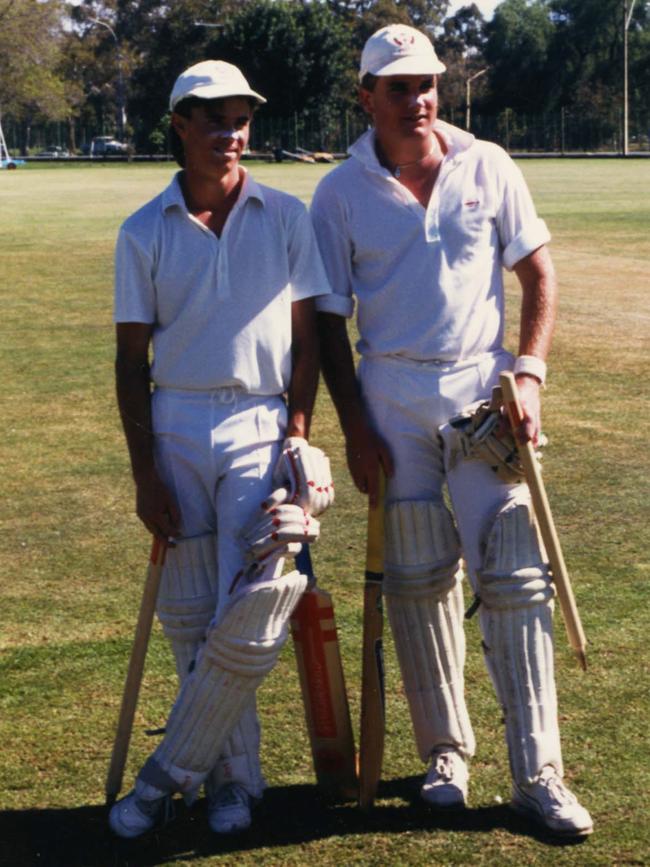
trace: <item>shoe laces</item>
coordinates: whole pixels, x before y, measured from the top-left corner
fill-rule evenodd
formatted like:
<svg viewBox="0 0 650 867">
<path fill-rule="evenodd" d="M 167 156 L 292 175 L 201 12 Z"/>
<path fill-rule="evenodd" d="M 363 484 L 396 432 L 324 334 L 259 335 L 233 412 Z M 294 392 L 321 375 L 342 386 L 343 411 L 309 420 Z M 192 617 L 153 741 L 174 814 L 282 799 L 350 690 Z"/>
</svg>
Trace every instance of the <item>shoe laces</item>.
<svg viewBox="0 0 650 867">
<path fill-rule="evenodd" d="M 455 754 L 449 751 L 442 751 L 444 752 L 439 752 L 434 755 L 434 770 L 438 777 L 447 783 L 452 782 L 455 771 Z"/>
<path fill-rule="evenodd" d="M 214 800 L 213 808 L 218 808 L 243 805 L 247 805 L 247 796 L 242 787 L 235 783 L 228 783 L 219 789 Z"/>
<path fill-rule="evenodd" d="M 551 766 L 547 766 L 542 770 L 536 783 L 546 790 L 548 799 L 560 806 L 568 806 L 578 802 L 574 794 L 566 787 L 555 769 Z"/>
<path fill-rule="evenodd" d="M 165 823 L 169 821 L 173 814 L 172 795 L 166 795 L 152 800 L 136 797 L 136 806 L 141 813 L 158 823 Z"/>
</svg>

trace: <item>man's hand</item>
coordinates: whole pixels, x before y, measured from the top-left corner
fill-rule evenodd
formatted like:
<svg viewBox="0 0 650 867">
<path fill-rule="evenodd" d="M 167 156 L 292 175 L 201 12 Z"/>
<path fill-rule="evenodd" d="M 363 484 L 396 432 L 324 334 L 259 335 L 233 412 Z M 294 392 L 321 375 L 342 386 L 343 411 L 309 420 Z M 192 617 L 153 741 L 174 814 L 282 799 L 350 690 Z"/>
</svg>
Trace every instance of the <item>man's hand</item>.
<svg viewBox="0 0 650 867">
<path fill-rule="evenodd" d="M 395 471 L 389 447 L 380 435 L 376 433 L 370 425 L 359 423 L 351 430 L 346 431 L 346 450 L 348 467 L 354 482 L 359 491 L 368 495 L 370 507 L 374 507 L 378 504 L 379 492 L 379 472 L 381 466 L 386 477 L 391 477 Z"/>
<path fill-rule="evenodd" d="M 538 446 L 541 429 L 541 416 L 540 383 L 535 377 L 524 374 L 516 376 L 516 381 L 523 413 L 523 422 L 513 434 L 520 443 L 531 441 L 534 447 Z"/>
<path fill-rule="evenodd" d="M 145 476 L 136 479 L 136 511 L 139 518 L 154 536 L 169 545 L 173 546 L 173 540 L 180 534 L 181 516 L 180 511 L 173 497 L 154 469 Z"/>
</svg>

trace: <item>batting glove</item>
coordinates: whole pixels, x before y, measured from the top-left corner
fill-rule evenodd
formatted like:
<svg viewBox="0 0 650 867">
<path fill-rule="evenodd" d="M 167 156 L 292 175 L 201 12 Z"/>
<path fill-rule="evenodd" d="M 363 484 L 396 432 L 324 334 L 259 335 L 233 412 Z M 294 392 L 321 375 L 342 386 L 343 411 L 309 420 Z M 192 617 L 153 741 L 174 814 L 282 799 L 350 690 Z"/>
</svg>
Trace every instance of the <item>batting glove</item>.
<svg viewBox="0 0 650 867">
<path fill-rule="evenodd" d="M 334 489 L 329 460 L 322 450 L 312 446 L 302 437 L 290 437 L 285 440 L 282 453 L 279 458 L 274 471 L 273 484 L 285 486 L 289 489 L 288 502 L 300 506 L 312 515 L 320 515 L 334 502 Z"/>
<path fill-rule="evenodd" d="M 288 502 L 290 492 L 285 488 L 279 488 L 262 504 L 261 511 L 255 514 L 250 524 L 244 529 L 243 536 L 248 548 L 248 560 L 260 562 L 272 556 L 283 556 L 297 553 L 303 543 L 313 543 L 320 535 L 320 523 L 304 509 L 298 505 Z"/>
</svg>

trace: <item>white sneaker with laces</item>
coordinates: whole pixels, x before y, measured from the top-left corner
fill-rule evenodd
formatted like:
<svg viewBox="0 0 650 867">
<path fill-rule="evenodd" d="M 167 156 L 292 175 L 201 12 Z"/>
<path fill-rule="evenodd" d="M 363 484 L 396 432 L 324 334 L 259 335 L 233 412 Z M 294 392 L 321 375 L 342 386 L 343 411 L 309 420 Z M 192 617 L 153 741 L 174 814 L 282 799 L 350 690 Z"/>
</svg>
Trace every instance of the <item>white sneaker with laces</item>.
<svg viewBox="0 0 650 867">
<path fill-rule="evenodd" d="M 223 785 L 208 802 L 208 820 L 211 830 L 218 834 L 234 834 L 249 829 L 252 820 L 251 810 L 255 800 L 240 784 L 234 782 Z"/>
<path fill-rule="evenodd" d="M 136 782 L 136 788 L 113 806 L 109 814 L 109 825 L 112 831 L 120 837 L 130 839 L 138 837 L 158 826 L 165 824 L 173 817 L 173 809 L 172 796 L 150 786 L 144 788 L 148 791 L 143 792 Z M 143 794 L 155 796 L 144 798 Z"/>
<path fill-rule="evenodd" d="M 580 805 L 575 795 L 566 787 L 554 766 L 547 765 L 542 770 L 538 777 L 533 783 L 524 786 L 513 783 L 513 795 L 511 805 L 516 812 L 527 816 L 555 834 L 566 836 L 585 836 L 593 832 L 593 823 L 590 815 L 586 809 Z"/>
<path fill-rule="evenodd" d="M 467 799 L 469 772 L 465 761 L 458 751 L 452 748 L 444 748 L 433 751 L 431 758 L 431 765 L 421 789 L 421 796 L 426 803 L 435 808 L 448 809 L 464 807 Z"/>
</svg>

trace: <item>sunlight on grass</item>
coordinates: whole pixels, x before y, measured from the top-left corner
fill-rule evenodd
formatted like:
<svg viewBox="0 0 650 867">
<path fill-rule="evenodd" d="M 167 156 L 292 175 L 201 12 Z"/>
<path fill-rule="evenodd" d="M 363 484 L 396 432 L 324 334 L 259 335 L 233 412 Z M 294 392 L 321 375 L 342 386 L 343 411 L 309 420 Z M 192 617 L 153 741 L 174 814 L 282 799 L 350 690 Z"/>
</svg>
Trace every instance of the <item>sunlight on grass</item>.
<svg viewBox="0 0 650 867">
<path fill-rule="evenodd" d="M 175 170 L 171 165 L 30 169 L 0 175 L 3 304 L 0 349 L 3 431 L 0 447 L 4 486 L 0 526 L 0 589 L 3 615 L 0 636 L 1 820 L 22 829 L 31 809 L 79 817 L 81 842 L 66 837 L 71 864 L 479 864 L 640 865 L 650 849 L 650 815 L 643 797 L 650 783 L 646 753 L 650 574 L 647 539 L 649 459 L 645 441 L 649 418 L 646 380 L 650 315 L 647 271 L 650 248 L 650 161 L 525 160 L 520 164 L 553 235 L 552 249 L 561 285 L 560 314 L 543 408 L 549 441 L 544 473 L 589 643 L 589 673 L 578 671 L 556 614 L 557 675 L 567 775 L 596 819 L 596 833 L 583 847 L 550 847 L 497 804 L 510 796 L 500 714 L 482 662 L 477 622 L 468 622 L 467 692 L 478 741 L 467 817 L 433 817 L 414 802 L 421 765 L 417 758 L 392 644 L 387 636 L 387 736 L 384 781 L 376 813 L 366 819 L 351 805 L 328 808 L 314 799 L 311 768 L 292 650 L 288 647 L 260 694 L 264 767 L 270 786 L 264 835 L 231 846 L 210 842 L 201 815 L 163 833 L 132 855 L 105 849 L 104 820 L 99 807 L 143 579 L 149 540 L 133 515 L 133 494 L 113 390 L 112 255 L 118 225 L 134 209 L 159 192 Z M 355 727 L 359 716 L 361 593 L 365 539 L 365 503 L 348 480 L 336 418 L 325 391 L 320 391 L 313 437 L 331 456 L 337 487 L 337 504 L 323 519 L 323 537 L 313 552 L 321 583 L 334 594 Z M 174 666 L 159 628 L 155 627 L 130 758 L 128 781 L 153 744 L 143 730 L 162 725 L 175 690 Z M 256 179 L 308 199 L 328 166 L 252 165 Z M 516 346 L 519 291 L 508 278 L 508 346 Z M 21 834 L 2 863 L 27 864 L 31 835 Z"/>
</svg>

